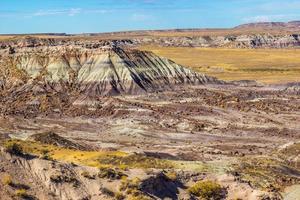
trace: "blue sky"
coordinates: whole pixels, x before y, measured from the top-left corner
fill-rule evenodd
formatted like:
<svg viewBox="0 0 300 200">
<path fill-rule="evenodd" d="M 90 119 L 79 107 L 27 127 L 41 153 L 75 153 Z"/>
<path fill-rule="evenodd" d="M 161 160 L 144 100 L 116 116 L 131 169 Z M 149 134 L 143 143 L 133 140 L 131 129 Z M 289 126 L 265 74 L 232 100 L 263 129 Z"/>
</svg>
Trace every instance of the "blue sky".
<svg viewBox="0 0 300 200">
<path fill-rule="evenodd" d="M 79 33 L 120 31 L 131 30 L 154 29 L 185 28 L 221 28 L 232 27 L 242 23 L 265 21 L 288 21 L 300 19 L 300 0 L 193 0 L 0 0 L 0 34 L 13 33 L 30 33 L 53 32 Z"/>
</svg>

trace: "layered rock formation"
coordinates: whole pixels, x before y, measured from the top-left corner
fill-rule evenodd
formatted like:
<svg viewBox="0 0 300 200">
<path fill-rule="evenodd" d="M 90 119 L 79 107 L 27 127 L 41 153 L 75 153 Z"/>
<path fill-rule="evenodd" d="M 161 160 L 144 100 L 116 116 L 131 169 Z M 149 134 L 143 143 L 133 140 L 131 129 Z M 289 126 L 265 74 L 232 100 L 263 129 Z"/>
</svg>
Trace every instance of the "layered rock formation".
<svg viewBox="0 0 300 200">
<path fill-rule="evenodd" d="M 111 43 L 113 43 L 119 46 L 155 45 L 166 46 L 191 47 L 213 47 L 236 48 L 300 48 L 300 35 L 297 31 L 295 34 L 273 34 L 269 33 L 241 34 L 232 34 L 217 35 L 209 35 L 204 36 L 195 34 L 194 36 L 171 36 L 165 37 L 155 36 L 132 37 L 129 39 L 125 39 L 106 41 L 97 40 L 93 39 L 89 40 L 76 40 L 72 36 L 58 39 L 39 39 L 28 37 L 21 39 L 14 39 L 7 41 L 0 41 L 0 48 L 1 54 L 11 54 L 15 53 L 15 49 L 30 47 L 42 47 L 46 46 L 50 47 L 67 46 L 78 46 L 89 49 L 93 49 L 102 47 Z M 100 39 L 101 35 L 99 35 Z"/>
<path fill-rule="evenodd" d="M 294 31 L 299 31 L 300 27 L 300 21 L 292 21 L 288 22 L 265 22 L 249 23 L 240 25 L 234 28 L 237 29 L 252 29 L 256 28 L 267 29 L 286 29 L 291 31 L 296 30 Z"/>
<path fill-rule="evenodd" d="M 30 80 L 39 80 L 54 86 L 61 82 L 70 85 L 76 85 L 82 92 L 86 92 L 97 95 L 128 94 L 158 91 L 162 89 L 171 88 L 176 85 L 181 84 L 199 84 L 213 82 L 217 81 L 213 78 L 204 75 L 196 73 L 167 59 L 159 57 L 150 52 L 143 52 L 136 50 L 125 48 L 121 48 L 113 42 L 104 45 L 96 44 L 90 48 L 84 47 L 81 45 L 72 45 L 40 46 L 33 48 L 14 48 L 13 53 L 9 53 L 1 58 L 1 66 L 2 72 L 0 82 L 3 89 L 23 81 L 25 85 Z"/>
<path fill-rule="evenodd" d="M 252 34 L 250 35 L 241 35 L 235 36 L 237 35 L 219 36 L 204 36 L 182 37 L 152 37 L 140 39 L 135 39 L 134 42 L 138 44 L 156 44 L 164 46 L 172 46 L 195 47 L 215 47 L 238 48 L 294 48 L 300 46 L 300 34 L 284 35 L 260 34 Z"/>
<path fill-rule="evenodd" d="M 107 41 L 89 42 L 73 41 L 65 44 L 57 43 L 50 41 L 49 45 L 43 45 L 48 40 L 30 43 L 25 41 L 9 47 L 9 52 L 6 47 L 0 53 L 0 101 L 2 105 L 0 107 L 0 112 L 14 114 L 24 111 L 24 113 L 35 113 L 37 110 L 43 114 L 47 110 L 64 110 L 75 106 L 94 105 L 98 102 L 97 97 L 128 94 L 140 94 L 150 92 L 156 92 L 166 90 L 173 90 L 178 86 L 187 85 L 213 83 L 222 83 L 221 81 L 192 71 L 165 58 L 162 58 L 150 52 L 144 52 L 126 47 L 122 44 L 126 41 Z"/>
</svg>

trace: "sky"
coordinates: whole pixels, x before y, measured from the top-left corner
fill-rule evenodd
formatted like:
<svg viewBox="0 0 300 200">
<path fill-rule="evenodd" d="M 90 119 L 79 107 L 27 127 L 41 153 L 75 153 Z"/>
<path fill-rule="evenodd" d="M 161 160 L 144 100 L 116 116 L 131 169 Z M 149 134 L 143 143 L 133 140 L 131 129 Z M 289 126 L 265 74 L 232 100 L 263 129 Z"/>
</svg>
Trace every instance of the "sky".
<svg viewBox="0 0 300 200">
<path fill-rule="evenodd" d="M 164 29 L 183 28 L 229 28 L 243 23 L 269 21 L 291 21 L 300 19 L 300 0 L 196 0 L 0 0 L 0 34 L 41 33 L 81 33 L 104 32 L 136 30 Z"/>
</svg>

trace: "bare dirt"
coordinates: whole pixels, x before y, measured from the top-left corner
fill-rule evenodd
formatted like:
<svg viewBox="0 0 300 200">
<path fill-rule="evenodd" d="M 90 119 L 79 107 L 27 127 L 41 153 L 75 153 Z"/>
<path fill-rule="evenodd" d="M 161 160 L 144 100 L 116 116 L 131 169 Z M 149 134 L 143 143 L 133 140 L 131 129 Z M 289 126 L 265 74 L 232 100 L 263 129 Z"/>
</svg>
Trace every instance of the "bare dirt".
<svg viewBox="0 0 300 200">
<path fill-rule="evenodd" d="M 300 177 L 298 149 L 294 150 L 289 150 L 290 145 L 296 145 L 300 140 L 300 111 L 300 99 L 298 94 L 290 93 L 278 86 L 268 87 L 245 87 L 230 85 L 207 85 L 203 86 L 187 86 L 171 91 L 132 96 L 119 96 L 103 98 L 99 103 L 100 109 L 88 108 L 84 115 L 75 111 L 58 114 L 50 111 L 48 115 L 39 115 L 34 118 L 28 118 L 21 115 L 9 116 L 2 116 L 0 128 L 1 136 L 25 139 L 34 134 L 46 132 L 50 130 L 82 146 L 87 146 L 96 150 L 117 150 L 132 153 L 137 152 L 152 157 L 183 162 L 190 161 L 190 164 L 184 167 L 189 171 L 193 168 L 193 162 L 209 163 L 209 169 L 205 176 L 212 176 L 218 179 L 213 171 L 217 171 L 221 174 L 233 174 L 234 179 L 249 183 L 251 187 L 267 192 L 275 191 L 283 192 L 285 187 L 299 184 Z M 230 187 L 238 187 L 230 190 L 229 196 L 238 195 L 242 187 L 231 181 Z M 254 195 L 250 191 L 249 196 Z"/>
<path fill-rule="evenodd" d="M 1 56 L 0 81 L 0 179 L 0 194 L 2 199 L 134 199 L 195 199 L 200 198 L 191 192 L 190 188 L 200 181 L 207 180 L 214 181 L 210 187 L 215 187 L 219 194 L 207 199 L 251 199 L 256 200 L 292 198 L 297 195 L 300 181 L 299 155 L 300 149 L 300 110 L 299 83 L 264 85 L 250 80 L 226 82 L 194 72 L 167 59 L 161 58 L 152 53 L 120 48 L 119 44 L 126 45 L 123 41 L 101 41 L 97 43 L 76 41 L 60 44 L 56 41 L 42 40 L 31 41 L 27 39 L 17 44 L 13 49 L 5 47 Z"/>
</svg>

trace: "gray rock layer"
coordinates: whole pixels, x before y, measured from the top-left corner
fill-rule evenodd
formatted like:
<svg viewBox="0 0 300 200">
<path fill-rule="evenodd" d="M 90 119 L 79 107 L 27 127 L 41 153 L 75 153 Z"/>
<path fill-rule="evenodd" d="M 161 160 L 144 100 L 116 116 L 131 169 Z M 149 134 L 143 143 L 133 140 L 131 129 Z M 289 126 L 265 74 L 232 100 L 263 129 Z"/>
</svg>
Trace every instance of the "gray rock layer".
<svg viewBox="0 0 300 200">
<path fill-rule="evenodd" d="M 150 37 L 148 38 L 146 37 L 142 39 L 136 39 L 132 41 L 137 44 L 157 44 L 163 46 L 172 46 L 195 47 L 215 47 L 238 48 L 295 48 L 300 47 L 300 35 L 296 34 L 279 36 L 268 34 L 255 34 L 253 35 L 226 36 L 205 36 L 183 37 L 163 37 L 159 38 L 155 37 L 156 38 Z"/>
<path fill-rule="evenodd" d="M 10 73 L 0 73 L 0 85 L 2 88 L 14 86 L 19 80 L 18 86 L 30 83 L 39 80 L 53 87 L 61 87 L 61 83 L 77 88 L 84 94 L 91 95 L 137 94 L 137 93 L 158 91 L 166 89 L 172 89 L 175 85 L 192 84 L 217 83 L 222 83 L 214 78 L 212 78 L 192 71 L 165 58 L 161 58 L 150 52 L 146 52 L 118 47 L 111 45 L 93 48 L 85 48 L 80 45 L 74 45 L 70 46 L 43 46 L 31 48 L 27 47 L 23 48 L 17 48 L 14 53 L 8 55 L 1 58 L 1 65 L 2 71 L 10 71 Z M 20 83 L 20 76 L 25 78 Z"/>
</svg>

